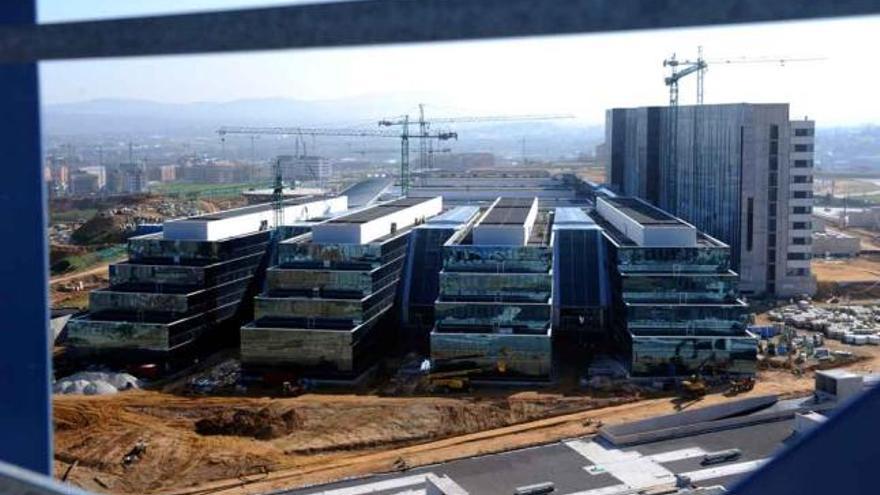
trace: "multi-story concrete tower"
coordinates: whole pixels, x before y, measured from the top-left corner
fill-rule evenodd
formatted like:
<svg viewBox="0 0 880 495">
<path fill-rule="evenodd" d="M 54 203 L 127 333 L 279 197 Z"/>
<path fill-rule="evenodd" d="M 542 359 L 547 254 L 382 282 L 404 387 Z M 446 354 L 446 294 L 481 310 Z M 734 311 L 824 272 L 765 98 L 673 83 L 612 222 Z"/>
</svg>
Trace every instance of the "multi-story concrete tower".
<svg viewBox="0 0 880 495">
<path fill-rule="evenodd" d="M 607 110 L 606 115 L 606 179 L 617 193 L 639 197 L 693 224 L 702 231 L 730 245 L 734 271 L 740 272 L 742 293 L 786 296 L 813 292 L 815 287 L 810 271 L 813 150 L 814 121 L 789 121 L 789 104 L 741 104 L 679 106 L 676 127 L 669 107 L 647 107 Z"/>
</svg>

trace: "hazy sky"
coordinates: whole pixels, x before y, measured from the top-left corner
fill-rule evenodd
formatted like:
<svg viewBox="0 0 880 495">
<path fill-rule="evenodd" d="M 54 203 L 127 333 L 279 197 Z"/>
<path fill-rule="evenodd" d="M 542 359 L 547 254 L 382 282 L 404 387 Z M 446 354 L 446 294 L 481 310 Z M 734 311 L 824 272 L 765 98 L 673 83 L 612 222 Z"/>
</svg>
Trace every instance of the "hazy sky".
<svg viewBox="0 0 880 495">
<path fill-rule="evenodd" d="M 694 57 L 700 44 L 711 65 L 706 77 L 706 102 L 791 102 L 793 118 L 806 115 L 822 124 L 880 123 L 880 107 L 877 96 L 880 80 L 875 50 L 880 44 L 880 17 L 826 21 L 766 24 L 720 28 L 672 30 L 422 45 L 265 52 L 233 54 L 52 62 L 41 64 L 41 91 L 46 104 L 104 98 L 132 98 L 171 102 L 212 101 L 277 97 L 316 100 L 383 94 L 412 95 L 411 104 L 421 100 L 435 108 L 433 114 L 555 112 L 573 113 L 589 122 L 602 123 L 604 109 L 614 106 L 665 104 L 668 97 L 662 60 L 677 51 L 679 58 Z M 256 0 L 38 0 L 40 22 L 110 17 L 303 2 Z M 825 57 L 820 61 L 785 64 L 711 64 L 716 58 L 777 57 Z M 695 100 L 695 81 L 692 76 L 681 85 L 681 103 L 688 104 Z M 412 108 L 391 108 L 389 114 L 405 113 Z"/>
</svg>

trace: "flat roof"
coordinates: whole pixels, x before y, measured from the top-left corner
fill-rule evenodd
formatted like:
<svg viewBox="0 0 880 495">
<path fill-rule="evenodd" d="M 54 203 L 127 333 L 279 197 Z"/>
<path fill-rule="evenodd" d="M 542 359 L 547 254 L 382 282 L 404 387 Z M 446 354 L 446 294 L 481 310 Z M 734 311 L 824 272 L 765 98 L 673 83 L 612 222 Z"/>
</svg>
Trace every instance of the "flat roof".
<svg viewBox="0 0 880 495">
<path fill-rule="evenodd" d="M 575 207 L 557 207 L 554 211 L 554 227 L 562 225 L 569 226 L 595 226 L 596 222 L 581 208 Z"/>
<path fill-rule="evenodd" d="M 536 198 L 500 198 L 480 223 L 482 225 L 520 225 L 524 224 Z"/>
<path fill-rule="evenodd" d="M 452 224 L 459 225 L 465 223 L 470 220 L 473 216 L 479 212 L 479 206 L 457 206 L 426 221 L 426 225 L 431 226 L 441 224 Z"/>
<path fill-rule="evenodd" d="M 228 210 L 177 220 L 170 221 L 216 221 L 235 217 L 245 215 L 269 211 L 274 208 L 274 204 L 270 202 Z M 309 203 L 326 199 L 330 199 L 330 197 L 320 196 L 309 196 L 305 197 L 284 200 L 283 206 L 294 206 Z"/>
<path fill-rule="evenodd" d="M 660 226 L 667 225 L 677 225 L 685 223 L 676 217 L 639 199 L 630 197 L 615 197 L 613 198 L 602 198 L 602 200 L 607 202 L 635 221 L 642 225 Z"/>
<path fill-rule="evenodd" d="M 389 202 L 372 206 L 366 209 L 338 217 L 326 222 L 332 224 L 361 224 L 369 222 L 385 216 L 411 207 L 429 201 L 434 198 L 402 198 Z"/>
</svg>

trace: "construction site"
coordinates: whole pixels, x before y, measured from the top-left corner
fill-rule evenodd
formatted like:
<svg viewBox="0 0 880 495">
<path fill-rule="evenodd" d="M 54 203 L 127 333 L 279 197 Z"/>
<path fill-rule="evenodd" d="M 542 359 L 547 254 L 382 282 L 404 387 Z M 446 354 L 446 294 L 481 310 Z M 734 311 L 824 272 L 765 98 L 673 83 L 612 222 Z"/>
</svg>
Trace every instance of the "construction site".
<svg viewBox="0 0 880 495">
<path fill-rule="evenodd" d="M 420 104 L 418 116 L 381 120 L 378 130 L 304 127 L 220 127 L 219 138 L 290 136 L 317 136 L 398 140 L 401 151 L 395 178 L 366 176 L 340 187 L 328 162 L 305 153 L 274 158 L 272 187 L 242 190 L 241 207 L 161 218 L 152 232 L 127 237 L 124 258 L 108 262 L 106 287 L 90 287 L 87 310 L 67 317 L 55 343 L 55 472 L 63 480 L 97 492 L 196 495 L 212 493 L 262 493 L 323 485 L 320 493 L 393 493 L 386 487 L 426 486 L 425 493 L 458 493 L 455 479 L 480 494 L 480 482 L 466 473 L 435 475 L 430 468 L 479 461 L 484 454 L 517 456 L 527 448 L 551 449 L 561 444 L 589 461 L 574 471 L 611 477 L 579 481 L 601 494 L 670 487 L 698 488 L 692 481 L 713 481 L 755 470 L 793 432 L 805 432 L 845 399 L 843 391 L 871 386 L 880 353 L 880 307 L 871 298 L 877 282 L 863 238 L 847 234 L 849 217 L 837 219 L 834 230 L 819 232 L 812 223 L 813 121 L 790 120 L 787 104 L 701 105 L 678 107 L 678 79 L 707 69 L 701 51 L 697 61 L 668 59 L 670 106 L 608 110 L 603 175 L 595 169 L 551 172 L 552 167 L 517 166 L 446 170 L 433 166 L 433 145 L 458 139 L 458 132 L 432 126 L 474 122 L 569 118 L 555 115 L 427 118 Z M 740 130 L 763 134 L 737 175 L 706 159 L 715 141 L 746 143 Z M 668 443 L 741 427 L 745 452 L 712 452 L 712 442 L 675 450 Z M 833 262 L 854 257 L 845 270 L 867 265 L 868 280 L 826 282 Z M 689 146 L 707 113 L 730 123 L 704 146 Z M 678 135 L 679 119 L 693 123 L 693 136 Z M 699 457 L 716 468 L 675 465 Z M 744 182 L 746 172 L 766 175 L 767 183 Z M 418 162 L 410 167 L 410 142 L 418 144 Z M 514 493 L 552 493 L 532 484 Z M 684 176 L 723 182 L 718 189 Z M 750 444 L 765 430 L 772 442 Z M 641 139 L 652 152 L 641 155 Z"/>
</svg>

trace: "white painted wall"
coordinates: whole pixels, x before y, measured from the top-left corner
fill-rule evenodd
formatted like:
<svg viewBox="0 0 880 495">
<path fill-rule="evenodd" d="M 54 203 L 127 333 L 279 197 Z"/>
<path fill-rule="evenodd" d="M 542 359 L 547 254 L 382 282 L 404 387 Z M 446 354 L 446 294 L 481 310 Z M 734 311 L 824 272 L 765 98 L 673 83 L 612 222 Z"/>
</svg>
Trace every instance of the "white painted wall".
<svg viewBox="0 0 880 495">
<path fill-rule="evenodd" d="M 428 199 L 423 202 L 405 209 L 394 212 L 365 223 L 355 224 L 329 222 L 317 225 L 313 229 L 312 240 L 316 243 L 365 244 L 391 233 L 394 225 L 398 231 L 441 213 L 443 204 L 440 196 Z"/>
<path fill-rule="evenodd" d="M 264 222 L 270 228 L 274 226 L 274 213 L 272 209 L 251 213 L 245 213 L 247 208 L 242 208 L 242 214 L 219 220 L 201 220 L 197 217 L 189 219 L 166 221 L 163 226 L 163 235 L 164 239 L 181 240 L 200 240 L 213 241 L 246 234 L 259 231 Z M 348 208 L 347 196 L 340 196 L 296 205 L 289 205 L 284 208 L 284 224 L 289 225 L 306 220 L 343 212 Z"/>
<path fill-rule="evenodd" d="M 696 246 L 696 228 L 689 224 L 683 222 L 678 225 L 664 225 L 660 226 L 644 225 L 638 222 L 621 211 L 603 198 L 597 198 L 597 212 L 608 222 L 638 245 L 644 247 L 691 247 Z"/>
<path fill-rule="evenodd" d="M 520 246 L 525 245 L 530 237 L 538 212 L 538 201 L 536 198 L 532 203 L 531 208 L 523 224 L 517 225 L 485 225 L 480 223 L 476 225 L 473 231 L 473 244 L 480 245 L 511 245 Z"/>
</svg>

